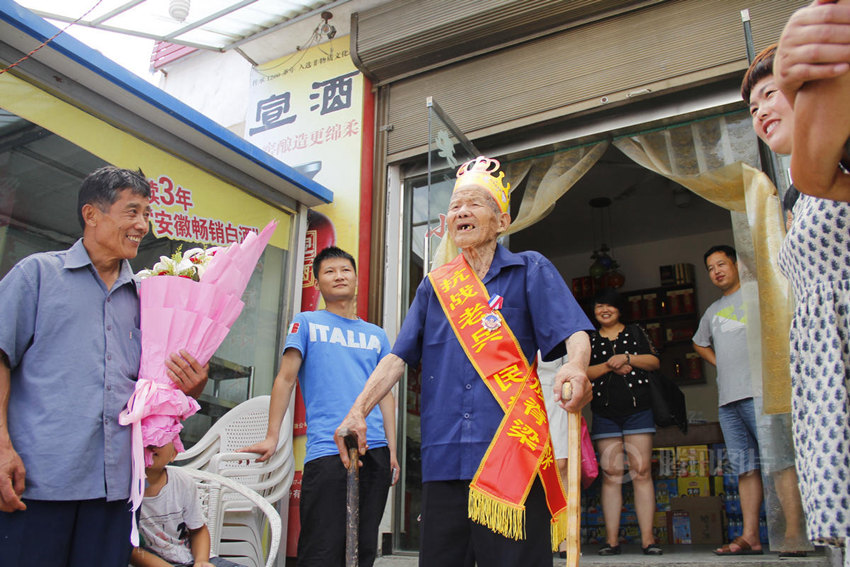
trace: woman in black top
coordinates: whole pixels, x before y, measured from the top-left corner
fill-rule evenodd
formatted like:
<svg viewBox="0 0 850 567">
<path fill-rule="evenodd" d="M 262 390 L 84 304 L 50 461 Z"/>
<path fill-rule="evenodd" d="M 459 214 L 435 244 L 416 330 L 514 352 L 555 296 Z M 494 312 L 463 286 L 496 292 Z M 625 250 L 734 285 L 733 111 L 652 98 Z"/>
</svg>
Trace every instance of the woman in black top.
<svg viewBox="0 0 850 567">
<path fill-rule="evenodd" d="M 648 371 L 658 370 L 660 364 L 656 351 L 642 329 L 636 325 L 627 325 L 621 322 L 623 299 L 615 290 L 604 290 L 594 298 L 594 315 L 600 328 L 591 335 L 591 359 L 587 374 L 593 385 L 591 438 L 596 442 L 601 467 L 603 471 L 602 504 L 607 542 L 599 551 L 600 555 L 620 555 L 619 532 L 624 471 L 624 451 L 628 454 L 630 475 L 633 483 L 636 509 L 644 554 L 659 555 L 663 552 L 655 542 L 652 530 L 655 507 L 655 498 L 650 466 L 653 440 L 655 429 L 651 406 Z"/>
</svg>

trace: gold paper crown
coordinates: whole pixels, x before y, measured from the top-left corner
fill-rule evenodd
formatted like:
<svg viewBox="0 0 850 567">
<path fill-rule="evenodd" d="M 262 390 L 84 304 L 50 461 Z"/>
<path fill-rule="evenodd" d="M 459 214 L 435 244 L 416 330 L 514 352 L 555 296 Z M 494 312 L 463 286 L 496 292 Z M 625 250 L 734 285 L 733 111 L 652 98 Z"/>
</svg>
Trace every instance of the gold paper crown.
<svg viewBox="0 0 850 567">
<path fill-rule="evenodd" d="M 480 156 L 463 164 L 457 171 L 457 179 L 453 191 L 457 191 L 462 188 L 474 186 L 484 188 L 493 196 L 502 212 L 509 212 L 509 198 L 510 184 L 502 184 L 506 173 L 499 171 L 500 161 Z M 499 176 L 494 175 L 497 171 Z"/>
</svg>

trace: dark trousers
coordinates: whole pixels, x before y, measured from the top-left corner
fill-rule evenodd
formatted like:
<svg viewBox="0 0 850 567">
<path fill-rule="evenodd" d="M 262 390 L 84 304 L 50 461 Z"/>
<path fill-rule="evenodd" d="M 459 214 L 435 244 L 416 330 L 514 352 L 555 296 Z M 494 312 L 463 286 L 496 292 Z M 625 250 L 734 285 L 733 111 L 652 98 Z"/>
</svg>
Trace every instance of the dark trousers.
<svg viewBox="0 0 850 567">
<path fill-rule="evenodd" d="M 346 470 L 337 454 L 312 460 L 304 464 L 300 509 L 301 529 L 298 544 L 297 567 L 341 567 L 345 565 L 346 498 Z M 384 510 L 391 481 L 391 476 L 388 447 L 368 450 L 361 458 L 363 465 L 359 472 L 359 567 L 371 567 L 377 555 L 379 526 Z"/>
<path fill-rule="evenodd" d="M 0 564 L 4 567 L 127 567 L 132 547 L 130 543 L 131 513 L 128 501 L 108 502 L 104 499 L 77 501 L 41 501 L 25 499 L 27 510 L 10 513 L 0 512 Z"/>
<path fill-rule="evenodd" d="M 468 518 L 469 480 L 430 482 L 423 483 L 419 565 L 423 567 L 493 567 L 551 567 L 553 563 L 550 529 L 551 517 L 546 504 L 544 490 L 538 477 L 534 482 L 526 500 L 526 540 L 513 540 L 498 534 Z"/>
</svg>

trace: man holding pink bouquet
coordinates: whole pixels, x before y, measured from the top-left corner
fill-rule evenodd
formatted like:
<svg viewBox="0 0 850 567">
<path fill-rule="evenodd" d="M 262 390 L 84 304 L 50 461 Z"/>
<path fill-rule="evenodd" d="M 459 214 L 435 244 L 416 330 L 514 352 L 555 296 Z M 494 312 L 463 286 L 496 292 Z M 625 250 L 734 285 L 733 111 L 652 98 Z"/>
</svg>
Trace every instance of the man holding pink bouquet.
<svg viewBox="0 0 850 567">
<path fill-rule="evenodd" d="M 118 416 L 133 391 L 139 368 L 141 345 L 139 297 L 128 259 L 134 258 L 149 228 L 150 188 L 142 173 L 106 165 L 87 176 L 79 191 L 78 214 L 84 236 L 66 251 L 38 253 L 21 260 L 0 282 L 0 554 L 4 566 L 47 565 L 93 566 L 98 565 L 127 565 L 130 553 L 130 496 L 131 456 L 130 428 L 118 425 Z M 166 360 L 170 378 L 186 395 L 197 396 L 206 384 L 208 369 L 183 350 Z"/>
</svg>

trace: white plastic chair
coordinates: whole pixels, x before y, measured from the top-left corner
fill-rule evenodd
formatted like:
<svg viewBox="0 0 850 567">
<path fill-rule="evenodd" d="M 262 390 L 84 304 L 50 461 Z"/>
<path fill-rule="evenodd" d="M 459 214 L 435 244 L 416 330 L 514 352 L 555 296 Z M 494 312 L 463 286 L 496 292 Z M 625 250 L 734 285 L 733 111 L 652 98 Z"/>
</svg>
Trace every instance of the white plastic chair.
<svg viewBox="0 0 850 567">
<path fill-rule="evenodd" d="M 195 479 L 204 513 L 206 517 L 211 541 L 211 555 L 216 555 L 239 561 L 242 557 L 226 554 L 221 544 L 221 537 L 225 512 L 225 499 L 230 494 L 238 494 L 240 498 L 250 502 L 263 516 L 269 527 L 270 533 L 268 555 L 265 562 L 251 562 L 258 566 L 273 567 L 278 551 L 282 535 L 281 517 L 273 507 L 265 499 L 255 492 L 239 483 L 222 476 L 205 471 L 183 467 L 184 471 Z M 258 556 L 262 558 L 262 553 Z"/>
<path fill-rule="evenodd" d="M 249 399 L 236 406 L 220 418 L 194 446 L 177 456 L 176 461 L 182 466 L 197 469 L 206 470 L 212 457 L 220 453 L 235 452 L 236 449 L 252 444 L 264 439 L 267 430 L 270 396 L 264 395 Z"/>
<path fill-rule="evenodd" d="M 292 411 L 287 411 L 280 429 L 281 433 L 277 448 L 273 456 L 264 463 L 256 463 L 257 454 L 236 452 L 235 450 L 263 440 L 267 431 L 270 396 L 265 395 L 250 399 L 236 406 L 215 423 L 196 445 L 178 456 L 175 462 L 186 468 L 199 469 L 222 475 L 255 491 L 271 504 L 279 503 L 284 513 L 282 528 L 285 533 L 288 522 L 289 492 L 294 475 L 294 458 L 292 448 Z M 222 548 L 241 557 L 241 562 L 250 566 L 262 564 L 262 550 L 263 518 L 250 502 L 233 493 L 224 495 L 224 513 L 222 537 Z"/>
<path fill-rule="evenodd" d="M 250 399 L 236 406 L 215 423 L 196 445 L 177 456 L 174 463 L 184 467 L 210 471 L 240 482 L 263 496 L 269 503 L 274 504 L 288 495 L 294 473 L 294 457 L 292 451 L 292 411 L 287 411 L 280 429 L 281 433 L 276 451 L 270 459 L 263 463 L 256 462 L 257 454 L 236 452 L 236 450 L 263 440 L 267 431 L 270 396 L 266 395 Z"/>
</svg>

